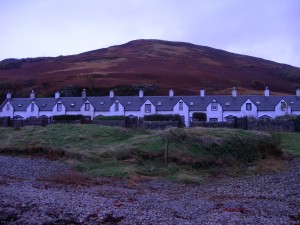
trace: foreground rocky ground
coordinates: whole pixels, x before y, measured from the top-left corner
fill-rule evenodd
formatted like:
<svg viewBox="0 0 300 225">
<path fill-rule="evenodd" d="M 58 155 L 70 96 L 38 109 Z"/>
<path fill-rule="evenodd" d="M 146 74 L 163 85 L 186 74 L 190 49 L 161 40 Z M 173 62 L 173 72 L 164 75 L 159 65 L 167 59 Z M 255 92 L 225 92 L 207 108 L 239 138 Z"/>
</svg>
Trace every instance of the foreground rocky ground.
<svg viewBox="0 0 300 225">
<path fill-rule="evenodd" d="M 175 183 L 169 181 L 134 179 L 115 179 L 87 180 L 82 183 L 66 184 L 52 177 L 64 177 L 74 176 L 67 166 L 57 161 L 51 161 L 39 158 L 31 158 L 0 156 L 0 224 L 43 224 L 47 225 L 54 224 L 300 224 L 300 160 L 296 159 L 290 162 L 290 166 L 287 170 L 274 174 L 227 179 L 220 182 L 212 182 L 202 185 L 187 185 Z"/>
</svg>

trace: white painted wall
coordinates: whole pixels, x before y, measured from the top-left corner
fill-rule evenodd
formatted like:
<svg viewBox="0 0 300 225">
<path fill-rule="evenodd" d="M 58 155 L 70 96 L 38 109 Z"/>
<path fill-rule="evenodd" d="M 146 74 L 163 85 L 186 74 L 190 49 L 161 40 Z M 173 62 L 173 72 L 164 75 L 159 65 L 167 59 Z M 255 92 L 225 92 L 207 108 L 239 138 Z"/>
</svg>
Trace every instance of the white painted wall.
<svg viewBox="0 0 300 225">
<path fill-rule="evenodd" d="M 213 102 L 209 104 L 206 109 L 207 115 L 207 120 L 208 122 L 210 118 L 217 118 L 218 120 L 218 122 L 223 121 L 223 115 L 222 117 L 223 113 L 222 110 L 223 110 L 221 105 L 217 103 L 218 104 L 218 108 L 217 111 L 215 111 L 211 110 L 211 106 Z"/>
<path fill-rule="evenodd" d="M 241 107 L 241 111 L 243 115 L 244 116 L 257 118 L 257 107 L 249 98 Z M 251 104 L 251 110 L 247 110 L 246 105 L 247 107 L 247 103 Z"/>
<path fill-rule="evenodd" d="M 173 108 L 173 113 L 171 114 L 179 114 L 179 115 L 184 117 L 184 120 L 185 126 L 190 126 L 189 109 L 188 105 L 186 105 L 181 99 Z M 180 110 L 179 106 L 181 102 L 182 104 L 182 110 Z"/>
<path fill-rule="evenodd" d="M 57 111 L 57 105 L 58 103 L 62 103 L 63 102 L 59 101 L 57 103 L 53 108 L 53 112 L 52 116 L 58 115 L 62 115 L 66 114 L 66 108 L 63 103 L 62 106 L 62 110 L 61 111 Z"/>
<path fill-rule="evenodd" d="M 145 115 L 149 115 L 156 114 L 156 108 L 148 99 L 140 108 L 140 117 L 144 117 Z M 146 104 L 150 104 L 151 106 L 151 111 L 150 113 L 146 113 L 145 110 L 145 106 Z"/>
<path fill-rule="evenodd" d="M 94 116 L 94 107 L 88 100 L 81 106 L 79 114 L 81 114 L 85 116 L 91 116 L 92 119 Z M 88 111 L 85 110 L 85 103 L 88 103 L 90 107 Z"/>
<path fill-rule="evenodd" d="M 7 103 L 3 105 L 2 110 L 0 113 L 1 115 L 1 117 L 8 117 L 8 116 L 12 118 L 14 114 L 14 109 L 10 103 L 9 102 L 5 102 Z"/>
<path fill-rule="evenodd" d="M 25 116 L 26 118 L 33 117 L 38 117 L 39 113 L 39 109 L 35 102 L 33 100 L 28 106 L 26 112 L 27 115 Z M 33 109 L 32 107 L 33 104 Z"/>
</svg>

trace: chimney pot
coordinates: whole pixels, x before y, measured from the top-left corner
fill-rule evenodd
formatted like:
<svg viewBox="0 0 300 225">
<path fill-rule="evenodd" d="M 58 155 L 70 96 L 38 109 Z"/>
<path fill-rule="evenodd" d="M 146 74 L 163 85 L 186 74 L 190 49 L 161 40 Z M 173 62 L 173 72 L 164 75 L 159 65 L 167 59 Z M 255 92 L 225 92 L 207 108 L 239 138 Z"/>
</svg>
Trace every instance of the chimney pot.
<svg viewBox="0 0 300 225">
<path fill-rule="evenodd" d="M 300 97 L 300 90 L 299 87 L 296 91 L 296 97 Z"/>
<path fill-rule="evenodd" d="M 205 96 L 205 92 L 204 88 L 201 88 L 200 91 L 200 96 L 203 97 Z"/>
<path fill-rule="evenodd" d="M 114 98 L 114 90 L 111 90 L 109 93 L 109 97 L 112 98 Z"/>
<path fill-rule="evenodd" d="M 139 93 L 139 97 L 142 98 L 144 97 L 144 93 L 143 90 L 140 90 Z"/>
<path fill-rule="evenodd" d="M 55 99 L 59 99 L 60 97 L 60 92 L 56 91 L 58 92 L 55 92 Z"/>
<path fill-rule="evenodd" d="M 30 95 L 30 98 L 31 100 L 35 99 L 35 93 L 33 89 Z"/>
<path fill-rule="evenodd" d="M 86 89 L 83 89 L 82 94 L 82 98 L 86 98 L 87 97 L 86 93 Z"/>
<path fill-rule="evenodd" d="M 233 97 L 237 97 L 237 91 L 235 87 L 233 87 L 232 94 Z"/>
<path fill-rule="evenodd" d="M 270 92 L 268 88 L 267 86 L 264 92 L 264 93 L 266 97 L 270 96 Z"/>
<path fill-rule="evenodd" d="M 7 99 L 11 99 L 11 93 L 9 91 L 6 96 Z"/>
</svg>

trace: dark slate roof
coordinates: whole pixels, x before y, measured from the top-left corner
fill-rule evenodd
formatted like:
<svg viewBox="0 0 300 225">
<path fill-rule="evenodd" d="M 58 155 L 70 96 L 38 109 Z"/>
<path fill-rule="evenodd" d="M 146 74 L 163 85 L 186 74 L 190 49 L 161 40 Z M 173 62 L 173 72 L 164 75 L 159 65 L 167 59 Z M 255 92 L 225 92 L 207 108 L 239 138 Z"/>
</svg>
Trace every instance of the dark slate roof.
<svg viewBox="0 0 300 225">
<path fill-rule="evenodd" d="M 54 106 L 56 105 L 57 101 L 55 98 L 36 98 L 34 101 L 37 105 L 39 107 L 40 111 L 52 111 Z"/>
<path fill-rule="evenodd" d="M 66 111 L 80 111 L 81 106 L 86 102 L 88 98 L 76 97 L 62 97 L 58 100 L 60 100 L 62 104 L 66 107 Z"/>
<path fill-rule="evenodd" d="M 198 96 L 175 96 L 171 97 L 167 96 L 145 96 L 141 98 L 137 96 L 116 96 L 112 98 L 108 96 L 90 97 L 85 98 L 79 97 L 63 97 L 59 99 L 51 98 L 37 98 L 33 100 L 26 98 L 14 98 L 5 100 L 2 106 L 8 101 L 10 102 L 16 111 L 25 111 L 32 101 L 35 102 L 41 111 L 52 111 L 57 102 L 61 101 L 66 108 L 67 111 L 79 111 L 81 106 L 88 100 L 94 107 L 96 111 L 108 111 L 115 101 L 119 101 L 122 106 L 124 106 L 126 111 L 139 111 L 141 106 L 148 100 L 155 106 L 157 111 L 172 111 L 174 106 L 181 100 L 188 106 L 191 111 L 205 111 L 208 105 L 215 99 L 222 107 L 224 111 L 240 111 L 242 105 L 249 99 L 256 105 L 259 111 L 273 111 L 276 105 L 280 103 L 281 100 L 285 100 L 294 111 L 300 111 L 300 97 L 292 96 L 271 96 L 267 97 L 263 96 L 239 96 L 233 97 L 230 95 L 225 96 L 223 95 L 208 95 L 204 97 Z"/>
<path fill-rule="evenodd" d="M 11 104 L 15 110 L 16 111 L 26 111 L 27 107 L 31 104 L 32 100 L 29 98 L 12 98 L 8 100 Z"/>
</svg>

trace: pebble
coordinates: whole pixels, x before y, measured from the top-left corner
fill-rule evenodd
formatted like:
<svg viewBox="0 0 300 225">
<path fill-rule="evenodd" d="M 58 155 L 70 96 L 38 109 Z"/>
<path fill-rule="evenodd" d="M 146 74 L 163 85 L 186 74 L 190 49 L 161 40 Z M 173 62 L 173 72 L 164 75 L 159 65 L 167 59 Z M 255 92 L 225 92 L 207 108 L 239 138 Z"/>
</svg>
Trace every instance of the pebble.
<svg viewBox="0 0 300 225">
<path fill-rule="evenodd" d="M 65 163 L 39 158 L 0 156 L 0 224 L 42 224 L 46 225 L 59 224 L 166 224 L 265 224 L 300 224 L 300 159 L 295 159 L 289 162 L 289 169 L 280 172 L 239 178 L 229 178 L 200 185 L 187 185 L 165 180 L 140 180 L 138 185 L 131 186 L 126 179 L 114 179 L 100 178 L 100 185 L 86 186 L 72 186 L 55 184 L 50 182 L 42 181 L 38 178 L 48 176 L 52 176 L 58 173 L 71 171 Z"/>
</svg>

